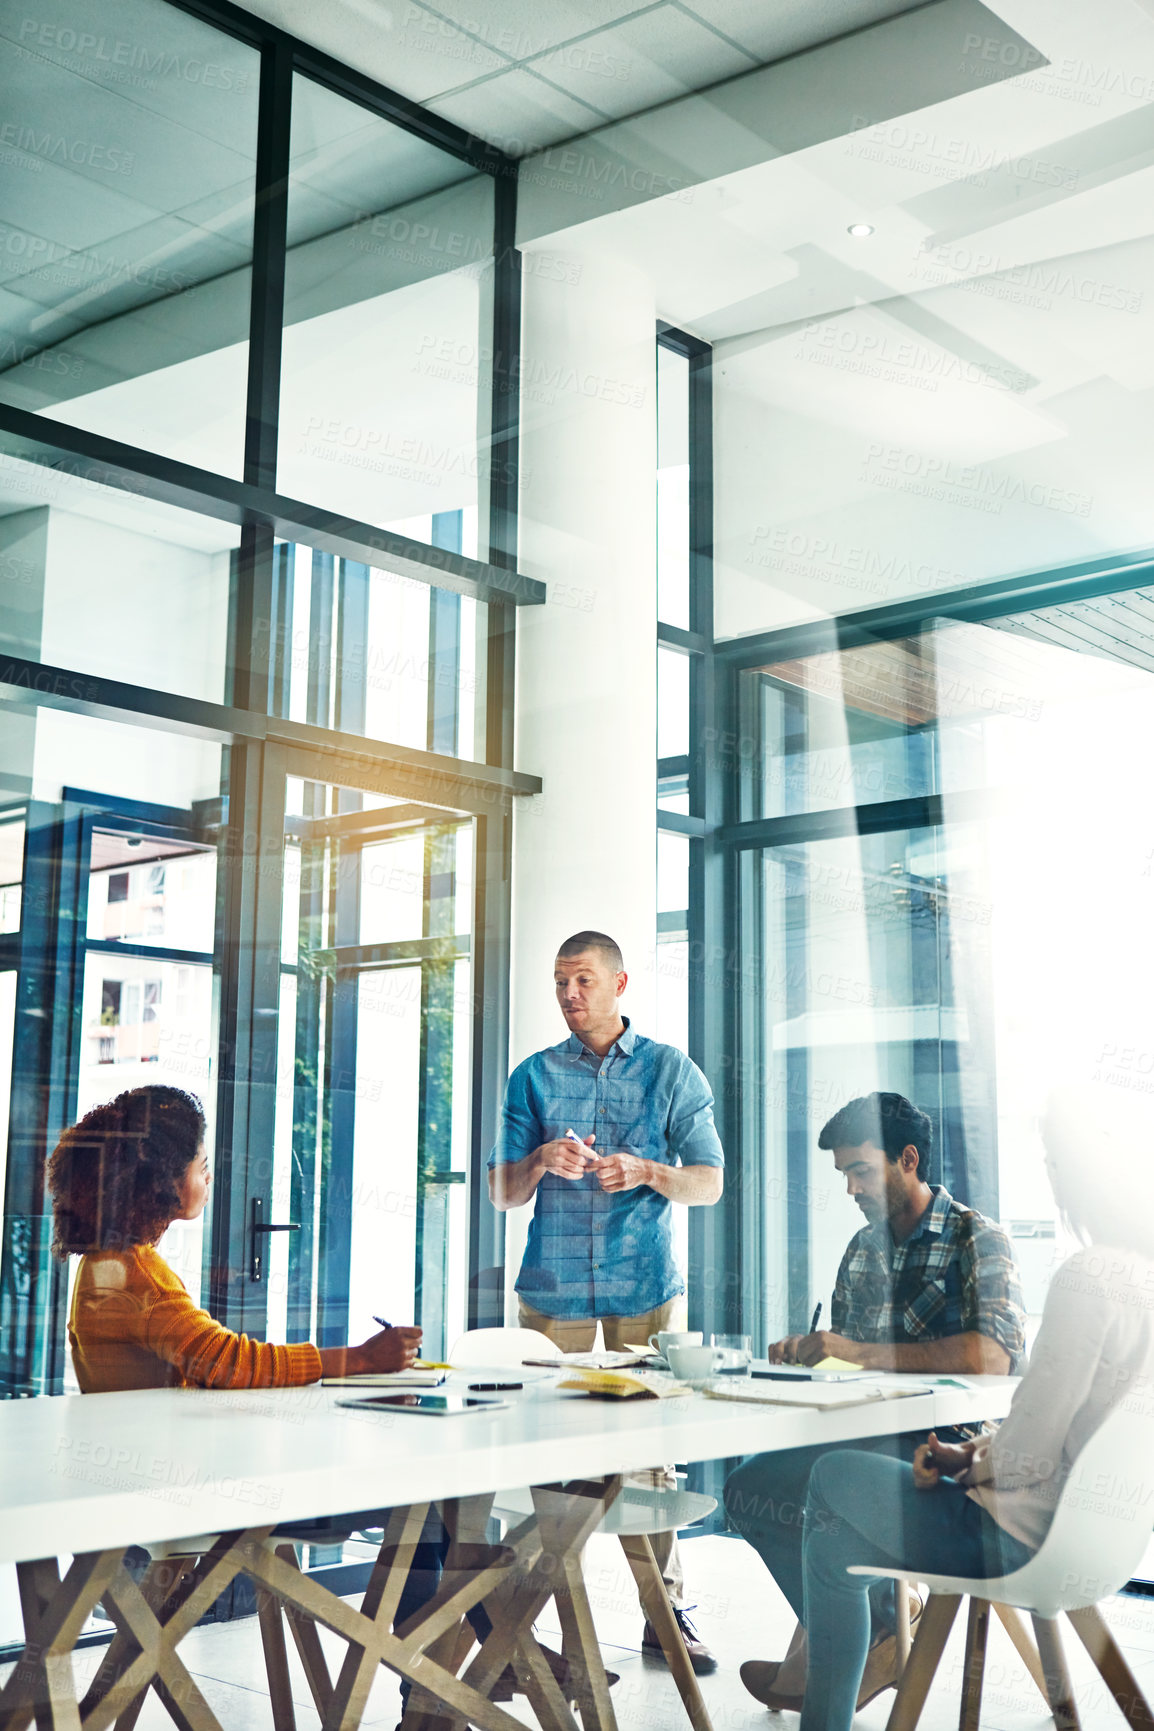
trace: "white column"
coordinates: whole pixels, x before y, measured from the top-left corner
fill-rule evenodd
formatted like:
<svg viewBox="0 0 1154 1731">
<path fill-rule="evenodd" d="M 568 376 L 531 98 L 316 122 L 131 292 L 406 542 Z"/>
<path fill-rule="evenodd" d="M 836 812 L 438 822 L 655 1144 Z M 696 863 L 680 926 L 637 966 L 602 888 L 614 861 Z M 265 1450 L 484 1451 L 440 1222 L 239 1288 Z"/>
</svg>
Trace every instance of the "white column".
<svg viewBox="0 0 1154 1731">
<path fill-rule="evenodd" d="M 559 942 L 581 927 L 606 930 L 621 943 L 631 981 L 625 1007 L 642 1028 L 652 1022 L 655 908 L 656 762 L 655 310 L 652 287 L 641 274 L 603 258 L 565 255 L 563 280 L 525 256 L 520 568 L 547 583 L 548 603 L 519 612 L 516 764 L 543 777 L 543 795 L 516 805 L 514 842 L 511 1058 L 514 1062 L 565 1033 L 552 993 L 552 965 Z"/>
<path fill-rule="evenodd" d="M 620 942 L 631 981 L 623 1007 L 642 1032 L 652 1028 L 656 884 L 656 760 L 655 307 L 652 286 L 641 274 L 600 257 L 572 255 L 526 254 L 523 333 L 520 568 L 548 585 L 548 603 L 521 609 L 518 622 L 516 763 L 543 778 L 543 794 L 517 803 L 514 815 L 510 1065 L 566 1035 L 552 990 L 552 966 L 559 943 L 580 928 L 604 929 Z M 508 1216 L 510 1279 L 518 1266 L 528 1209 Z"/>
</svg>

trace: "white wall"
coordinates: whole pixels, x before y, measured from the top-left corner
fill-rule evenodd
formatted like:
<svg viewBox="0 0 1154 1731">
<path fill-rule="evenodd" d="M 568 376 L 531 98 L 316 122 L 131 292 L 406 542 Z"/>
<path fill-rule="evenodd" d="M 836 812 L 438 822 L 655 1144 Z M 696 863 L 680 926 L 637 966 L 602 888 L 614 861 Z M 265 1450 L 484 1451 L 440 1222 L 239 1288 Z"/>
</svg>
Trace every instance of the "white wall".
<svg viewBox="0 0 1154 1731">
<path fill-rule="evenodd" d="M 49 515 L 41 658 L 48 663 L 217 702 L 223 700 L 227 626 L 229 566 L 228 550 L 207 551 L 53 507 Z M 233 532 L 221 526 L 221 542 L 228 540 Z"/>
<path fill-rule="evenodd" d="M 479 329 L 482 271 L 473 265 L 302 320 L 285 329 L 278 487 L 284 493 L 369 522 L 387 525 L 416 515 L 473 508 L 488 487 L 488 452 L 478 445 L 478 385 L 486 380 L 492 357 L 491 337 Z"/>
<path fill-rule="evenodd" d="M 44 572 L 46 564 L 49 510 L 42 506 L 28 510 L 15 512 L 0 519 L 0 643 L 9 654 L 32 660 L 40 659 L 40 638 Z"/>
<path fill-rule="evenodd" d="M 220 794 L 220 745 L 153 729 L 123 725 L 42 707 L 37 712 L 32 796 L 51 802 L 59 801 L 63 785 L 123 798 L 186 808 L 195 801 Z"/>
</svg>

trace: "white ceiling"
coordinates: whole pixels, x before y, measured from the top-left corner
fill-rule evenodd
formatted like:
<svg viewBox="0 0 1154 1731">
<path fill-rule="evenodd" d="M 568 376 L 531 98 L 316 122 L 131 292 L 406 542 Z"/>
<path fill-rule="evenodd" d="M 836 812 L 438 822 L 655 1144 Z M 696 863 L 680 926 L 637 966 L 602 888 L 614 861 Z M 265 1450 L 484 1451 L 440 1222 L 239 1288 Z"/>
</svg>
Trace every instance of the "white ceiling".
<svg viewBox="0 0 1154 1731">
<path fill-rule="evenodd" d="M 895 599 L 1154 546 L 1154 229 L 1154 7 L 1123 0 L 997 0 L 1006 22 L 1045 57 L 1021 75 L 714 181 L 685 206 L 663 199 L 543 241 L 563 253 L 569 246 L 604 250 L 653 273 L 662 315 L 716 342 L 719 488 L 716 593 L 723 636 Z M 864 241 L 847 235 L 852 222 L 874 225 Z"/>
<path fill-rule="evenodd" d="M 617 0 L 368 0 L 330 0 L 321 8 L 312 0 L 254 0 L 249 9 L 513 154 L 564 140 L 892 16 L 921 7 L 926 0 L 660 0 L 640 6 Z"/>
<path fill-rule="evenodd" d="M 1131 0 L 999 0 L 998 13 L 1049 62 L 1034 70 L 712 180 L 687 201 L 665 196 L 547 236 L 535 244 L 549 248 L 568 242 L 639 265 L 659 282 L 663 316 L 739 353 L 742 344 L 848 308 L 883 304 L 899 322 L 934 289 L 1050 260 L 1095 258 L 1150 235 L 1149 196 L 1154 187 L 1154 0 L 1146 12 Z M 868 241 L 854 240 L 845 231 L 856 221 L 874 225 Z"/>
</svg>

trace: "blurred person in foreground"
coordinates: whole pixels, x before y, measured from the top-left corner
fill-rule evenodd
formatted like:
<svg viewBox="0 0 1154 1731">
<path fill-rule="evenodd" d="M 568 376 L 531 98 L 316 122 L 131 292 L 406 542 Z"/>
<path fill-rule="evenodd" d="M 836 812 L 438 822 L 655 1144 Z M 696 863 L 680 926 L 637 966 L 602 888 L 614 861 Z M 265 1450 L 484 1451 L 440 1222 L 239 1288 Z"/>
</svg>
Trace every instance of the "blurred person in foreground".
<svg viewBox="0 0 1154 1731">
<path fill-rule="evenodd" d="M 1025 1344 L 1025 1314 L 1010 1239 L 1000 1225 L 954 1199 L 944 1187 L 927 1182 L 934 1130 L 929 1116 L 898 1092 L 877 1092 L 850 1100 L 822 1127 L 817 1145 L 828 1152 L 867 1223 L 850 1241 L 838 1270 L 828 1329 L 783 1339 L 768 1349 L 771 1361 L 812 1365 L 831 1355 L 871 1370 L 1002 1375 L 1016 1370 Z M 756 1548 L 791 1605 L 799 1604 L 802 1588 L 803 1515 L 811 1472 L 826 1451 L 824 1444 L 754 1455 L 731 1475 L 725 1487 L 725 1505 L 733 1527 Z M 801 1710 L 808 1655 L 803 1618 L 782 1661 L 746 1660 L 739 1673 L 748 1692 L 771 1709 Z M 858 1706 L 897 1683 L 894 1583 L 886 1578 L 871 1593 L 871 1643 Z M 911 1462 L 926 1433 L 920 1431 L 857 1440 L 853 1448 Z M 949 1440 L 962 1442 L 979 1426 L 953 1430 Z M 920 1614 L 921 1600 L 910 1594 L 911 1622 Z"/>
<path fill-rule="evenodd" d="M 1154 1289 L 1154 1198 L 1144 1174 L 1134 1169 L 1154 1140 L 1154 1120 L 1148 1109 L 1101 1086 L 1059 1089 L 1050 1098 L 1042 1128 L 1048 1175 L 1063 1220 L 1085 1246 L 1064 1263 L 1052 1280 L 1032 1357 L 1005 1421 L 994 1433 L 956 1447 L 931 1434 L 910 1463 L 851 1450 L 830 1450 L 816 1463 L 810 1478 L 804 1518 L 803 1595 L 810 1658 L 799 1731 L 850 1731 L 869 1645 L 871 1577 L 849 1575 L 850 1565 L 900 1568 L 977 1578 L 1000 1576 L 1023 1566 L 1043 1543 L 1074 1462 L 1089 1439 L 1124 1398 L 1141 1396 L 1149 1406 L 1154 1364 L 1154 1325 L 1148 1296 Z"/>
</svg>

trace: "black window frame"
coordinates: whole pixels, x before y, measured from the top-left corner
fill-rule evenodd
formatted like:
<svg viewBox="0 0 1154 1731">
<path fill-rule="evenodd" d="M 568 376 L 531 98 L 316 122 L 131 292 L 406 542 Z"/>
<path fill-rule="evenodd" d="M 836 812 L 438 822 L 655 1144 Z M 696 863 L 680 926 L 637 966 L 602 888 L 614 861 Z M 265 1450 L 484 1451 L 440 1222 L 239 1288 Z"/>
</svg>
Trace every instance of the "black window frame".
<svg viewBox="0 0 1154 1731">
<path fill-rule="evenodd" d="M 519 427 L 520 259 L 515 247 L 517 160 L 302 40 L 224 0 L 163 0 L 258 50 L 260 57 L 244 467 L 239 481 L 0 402 L 0 453 L 238 526 L 225 703 L 212 703 L 13 656 L 0 661 L 0 702 L 27 709 L 30 704 L 217 741 L 228 749 L 228 795 L 218 854 L 222 885 L 218 940 L 222 985 L 212 1261 L 220 1267 L 246 1267 L 251 1203 L 271 1182 L 272 1091 L 259 1079 L 275 1074 L 275 1006 L 262 1001 L 279 955 L 279 902 L 256 868 L 282 840 L 278 796 L 286 772 L 401 796 L 441 812 L 472 815 L 475 825 L 473 1105 L 470 1144 L 470 1327 L 499 1321 L 504 1222 L 489 1201 L 483 1170 L 507 1071 L 511 806 L 542 783 L 512 767 L 516 609 L 545 602 L 545 585 L 517 571 Z M 276 493 L 292 82 L 298 72 L 492 177 L 494 191 L 492 353 L 506 358 L 491 379 L 487 549 L 482 559 L 416 541 Z M 283 718 L 273 634 L 260 624 L 277 619 L 277 542 L 290 541 L 486 602 L 484 763 L 472 763 Z M 13 1074 L 27 1079 L 10 1138 L 0 1276 L 0 1395 L 57 1392 L 61 1385 L 59 1283 L 48 1256 L 43 1160 L 67 1120 L 67 1089 L 42 1087 L 55 1062 L 43 1017 L 77 866 L 70 828 L 45 809 L 38 834 L 26 845 L 25 870 L 52 884 L 44 915 L 1 947 L 23 965 Z M 263 1333 L 264 1301 L 247 1283 L 220 1277 L 209 1286 L 215 1312 L 227 1325 Z"/>
</svg>

